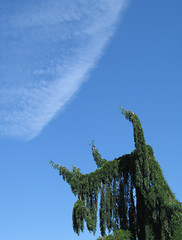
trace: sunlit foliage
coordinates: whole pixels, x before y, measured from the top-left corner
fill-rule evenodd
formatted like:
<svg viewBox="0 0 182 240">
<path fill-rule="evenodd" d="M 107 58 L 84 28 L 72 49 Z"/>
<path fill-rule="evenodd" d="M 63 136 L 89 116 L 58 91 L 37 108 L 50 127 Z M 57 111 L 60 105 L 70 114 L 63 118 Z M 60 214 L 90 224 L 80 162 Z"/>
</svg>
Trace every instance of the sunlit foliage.
<svg viewBox="0 0 182 240">
<path fill-rule="evenodd" d="M 153 149 L 145 143 L 143 131 L 140 121 L 136 114 L 121 108 L 122 112 L 128 120 L 132 123 L 134 136 L 135 150 L 130 153 L 110 161 L 103 159 L 96 148 L 93 142 L 91 143 L 93 157 L 98 169 L 88 174 L 82 174 L 78 168 L 74 167 L 72 172 L 60 165 L 51 162 L 52 166 L 60 171 L 58 172 L 70 186 L 73 193 L 78 199 L 73 208 L 73 229 L 78 234 L 84 230 L 84 221 L 89 231 L 95 233 L 97 224 L 97 212 L 99 208 L 101 236 L 105 236 L 100 239 L 115 239 L 113 235 L 107 236 L 111 238 L 105 237 L 106 232 L 114 232 L 121 229 L 130 233 L 130 240 L 177 240 L 182 239 L 182 208 L 181 203 L 177 201 L 164 178 L 160 167 L 154 157 Z M 100 204 L 98 207 L 98 199 L 100 197 Z"/>
</svg>

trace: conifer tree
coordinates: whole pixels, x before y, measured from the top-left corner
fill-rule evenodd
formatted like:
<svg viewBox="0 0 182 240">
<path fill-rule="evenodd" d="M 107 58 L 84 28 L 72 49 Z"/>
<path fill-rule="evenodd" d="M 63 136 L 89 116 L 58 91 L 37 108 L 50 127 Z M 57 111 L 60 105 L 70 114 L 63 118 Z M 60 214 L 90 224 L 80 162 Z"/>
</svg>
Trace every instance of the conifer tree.
<svg viewBox="0 0 182 240">
<path fill-rule="evenodd" d="M 134 113 L 121 108 L 122 112 L 125 116 L 133 125 L 133 130 L 135 146 L 135 150 L 128 154 L 122 156 L 111 161 L 108 161 L 102 157 L 96 148 L 93 142 L 91 143 L 93 157 L 98 169 L 88 174 L 82 174 L 78 168 L 74 167 L 72 171 L 58 164 L 51 162 L 52 166 L 60 171 L 58 172 L 70 186 L 73 194 L 79 198 L 74 205 L 73 210 L 73 230 L 78 234 L 84 230 L 84 222 L 86 223 L 87 229 L 91 232 L 95 233 L 97 224 L 97 212 L 99 208 L 100 226 L 101 235 L 105 237 L 106 231 L 119 233 L 117 230 L 123 230 L 122 234 L 125 232 L 130 232 L 130 240 L 177 240 L 182 239 L 182 208 L 181 204 L 175 197 L 164 178 L 162 171 L 154 156 L 153 149 L 148 145 L 146 145 L 142 127 L 138 116 Z M 100 204 L 98 207 L 98 199 L 100 197 Z M 115 239 L 113 234 L 113 238 L 107 239 Z"/>
</svg>

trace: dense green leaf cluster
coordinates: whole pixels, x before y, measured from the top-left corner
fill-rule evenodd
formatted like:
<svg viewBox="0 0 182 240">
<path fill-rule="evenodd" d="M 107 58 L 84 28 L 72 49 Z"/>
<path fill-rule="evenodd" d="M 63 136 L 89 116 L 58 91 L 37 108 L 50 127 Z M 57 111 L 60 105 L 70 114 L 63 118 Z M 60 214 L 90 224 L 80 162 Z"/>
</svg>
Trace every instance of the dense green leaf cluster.
<svg viewBox="0 0 182 240">
<path fill-rule="evenodd" d="M 143 131 L 139 118 L 133 112 L 121 109 L 126 118 L 132 123 L 134 134 L 135 150 L 129 154 L 117 158 L 112 161 L 108 161 L 102 158 L 92 141 L 92 153 L 98 169 L 89 174 L 82 174 L 78 168 L 74 167 L 72 172 L 64 167 L 52 162 L 53 167 L 59 170 L 59 173 L 70 186 L 74 195 L 78 196 L 78 200 L 75 204 L 73 210 L 73 229 L 78 235 L 84 228 L 84 221 L 86 222 L 88 230 L 95 234 L 97 222 L 98 198 L 100 195 L 100 205 L 99 210 L 101 235 L 105 237 L 106 230 L 111 231 L 122 229 L 131 233 L 130 239 L 135 240 L 177 240 L 182 239 L 182 207 L 173 194 L 164 178 L 159 164 L 156 162 L 152 148 L 145 143 Z"/>
<path fill-rule="evenodd" d="M 114 233 L 110 235 L 102 237 L 100 237 L 96 240 L 130 240 L 131 236 L 131 235 L 128 231 L 120 230 L 116 230 L 118 231 L 114 231 Z"/>
</svg>

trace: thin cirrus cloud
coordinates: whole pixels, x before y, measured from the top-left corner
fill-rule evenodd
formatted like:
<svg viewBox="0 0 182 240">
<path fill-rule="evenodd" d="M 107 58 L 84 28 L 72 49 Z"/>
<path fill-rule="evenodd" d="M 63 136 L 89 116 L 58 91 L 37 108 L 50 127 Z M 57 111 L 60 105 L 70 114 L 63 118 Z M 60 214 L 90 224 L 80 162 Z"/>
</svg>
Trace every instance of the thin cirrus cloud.
<svg viewBox="0 0 182 240">
<path fill-rule="evenodd" d="M 0 135 L 9 137 L 25 139 L 29 140 L 35 138 L 50 121 L 64 106 L 78 90 L 102 54 L 105 47 L 113 33 L 118 21 L 128 2 L 127 0 L 81 0 L 77 1 L 73 0 L 45 0 L 37 1 L 33 0 L 28 3 L 22 0 L 18 1 L 10 0 L 3 4 L 0 11 L 0 29 L 1 33 L 0 44 L 0 78 L 1 82 L 0 89 Z"/>
</svg>

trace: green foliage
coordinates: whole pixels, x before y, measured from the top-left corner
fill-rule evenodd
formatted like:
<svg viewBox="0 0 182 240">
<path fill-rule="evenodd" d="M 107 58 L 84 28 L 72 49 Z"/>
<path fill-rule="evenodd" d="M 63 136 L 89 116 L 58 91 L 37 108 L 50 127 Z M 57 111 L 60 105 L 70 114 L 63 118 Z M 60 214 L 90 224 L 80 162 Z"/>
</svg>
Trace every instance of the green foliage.
<svg viewBox="0 0 182 240">
<path fill-rule="evenodd" d="M 108 160 L 103 159 L 98 151 L 98 148 L 97 150 L 94 144 L 94 141 L 91 141 L 91 145 L 90 143 L 92 150 L 92 154 L 95 162 L 98 168 L 99 168 Z"/>
<path fill-rule="evenodd" d="M 59 171 L 59 173 L 67 183 L 71 186 L 71 190 L 78 199 L 73 208 L 73 229 L 78 234 L 84 230 L 84 220 L 89 231 L 95 233 L 97 221 L 98 199 L 100 195 L 100 208 L 99 210 L 101 235 L 103 236 L 100 240 L 108 239 L 155 240 L 177 240 L 182 239 L 182 208 L 181 203 L 177 201 L 164 178 L 160 167 L 155 159 L 152 148 L 145 143 L 143 131 L 140 121 L 136 114 L 121 108 L 122 112 L 125 116 L 133 125 L 134 139 L 136 149 L 130 153 L 110 161 L 103 159 L 93 143 L 91 143 L 93 157 L 98 169 L 89 174 L 82 174 L 78 168 L 74 167 L 72 172 L 60 165 L 51 162 L 52 166 Z M 106 230 L 110 231 L 114 231 L 113 235 L 105 236 Z M 122 235 L 129 231 L 132 234 L 129 236 Z"/>
<path fill-rule="evenodd" d="M 87 224 L 87 229 L 90 231 L 94 231 L 94 223 L 91 214 L 89 210 L 85 205 L 85 202 L 82 200 L 77 200 L 75 204 L 74 204 L 72 217 L 73 221 L 73 228 L 75 232 L 79 235 L 80 231 L 82 231 L 83 233 L 84 227 L 84 220 L 86 220 Z"/>
<path fill-rule="evenodd" d="M 74 204 L 72 217 L 73 221 L 73 227 L 74 231 L 78 234 L 80 233 L 80 229 L 82 232 L 84 229 L 84 222 L 83 222 L 86 216 L 86 212 L 85 203 L 83 201 L 79 200 L 77 200 L 75 204 Z"/>
<path fill-rule="evenodd" d="M 100 237 L 96 240 L 130 240 L 131 234 L 127 231 L 122 230 L 118 230 L 116 231 L 112 234 L 107 236 L 101 237 Z"/>
</svg>

